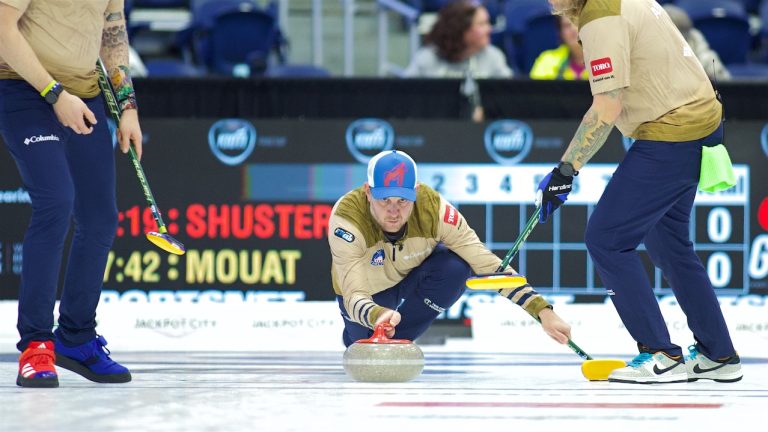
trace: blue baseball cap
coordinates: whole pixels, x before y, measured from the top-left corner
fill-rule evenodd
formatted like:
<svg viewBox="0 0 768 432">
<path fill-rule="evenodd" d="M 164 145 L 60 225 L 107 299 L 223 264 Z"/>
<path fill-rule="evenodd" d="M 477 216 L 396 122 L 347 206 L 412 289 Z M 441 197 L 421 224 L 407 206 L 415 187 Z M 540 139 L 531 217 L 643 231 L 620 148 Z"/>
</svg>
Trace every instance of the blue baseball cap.
<svg viewBox="0 0 768 432">
<path fill-rule="evenodd" d="M 416 201 L 416 189 L 417 169 L 414 160 L 404 152 L 395 150 L 381 152 L 369 160 L 367 173 L 368 175 L 368 182 L 373 197 L 378 200 L 386 199 L 392 197 L 397 197 L 412 201 Z"/>
</svg>

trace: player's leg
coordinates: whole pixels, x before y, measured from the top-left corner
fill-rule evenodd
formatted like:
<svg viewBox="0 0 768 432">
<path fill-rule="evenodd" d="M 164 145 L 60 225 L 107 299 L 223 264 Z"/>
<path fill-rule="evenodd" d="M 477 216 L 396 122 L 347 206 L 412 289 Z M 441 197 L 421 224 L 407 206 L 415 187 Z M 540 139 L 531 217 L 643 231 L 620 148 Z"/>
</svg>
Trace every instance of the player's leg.
<svg viewBox="0 0 768 432">
<path fill-rule="evenodd" d="M 17 80 L 0 80 L 0 129 L 6 145 L 15 161 L 25 187 L 30 195 L 32 214 L 24 239 L 23 247 L 21 284 L 19 291 L 19 309 L 17 327 L 21 337 L 16 347 L 23 352 L 18 383 L 23 386 L 54 386 L 58 383 L 53 365 L 52 335 L 54 306 L 64 243 L 70 224 L 74 193 L 64 149 L 71 132 L 62 126 L 49 106 L 28 83 Z"/>
<path fill-rule="evenodd" d="M 464 260 L 441 244 L 438 244 L 429 257 L 418 267 L 412 270 L 410 274 L 398 286 L 403 301 L 398 310 L 401 315 L 401 321 L 395 329 L 395 337 L 405 339 L 414 340 L 424 333 L 438 315 L 450 307 L 459 299 L 466 289 L 466 279 L 471 275 L 471 268 Z"/>
<path fill-rule="evenodd" d="M 690 214 L 696 194 L 696 187 L 692 186 L 689 192 L 680 199 L 649 232 L 645 239 L 647 250 L 654 264 L 662 270 L 687 318 L 688 325 L 693 333 L 696 343 L 690 349 L 690 354 L 686 361 L 690 380 L 705 379 L 728 382 L 737 381 L 742 377 L 739 357 L 736 353 L 716 295 L 708 275 L 697 254 L 689 237 Z M 720 137 L 708 138 L 716 142 L 720 142 Z"/>
<path fill-rule="evenodd" d="M 74 212 L 75 230 L 72 241 L 60 306 L 59 326 L 55 332 L 57 365 L 77 373 L 94 382 L 111 383 L 127 382 L 131 380 L 130 372 L 124 367 L 110 359 L 104 338 L 96 335 L 96 309 L 101 293 L 103 276 L 108 253 L 112 245 L 117 225 L 117 212 L 116 208 L 114 150 L 102 101 L 98 97 L 84 100 L 96 117 L 97 121 L 91 134 L 73 136 L 67 146 L 67 157 L 71 170 L 75 193 Z"/>
<path fill-rule="evenodd" d="M 75 190 L 74 211 L 74 229 L 60 306 L 59 326 L 56 336 L 63 342 L 70 345 L 78 345 L 95 338 L 96 309 L 100 296 L 107 257 L 116 232 L 117 220 L 114 152 L 107 122 L 100 100 L 87 99 L 89 107 L 96 115 L 97 121 L 91 134 L 72 136 L 66 151 Z"/>
<path fill-rule="evenodd" d="M 659 221 L 644 239 L 649 254 L 654 264 L 662 270 L 687 318 L 688 324 L 700 346 L 700 351 L 712 359 L 733 355 L 735 351 L 718 301 L 708 275 L 694 249 L 689 237 L 689 218 L 696 192 L 695 187 Z"/>
<path fill-rule="evenodd" d="M 674 356 L 682 355 L 682 349 L 672 343 L 655 295 L 650 284 L 647 273 L 636 249 L 650 229 L 676 200 L 674 188 L 664 184 L 670 179 L 662 179 L 671 174 L 660 172 L 656 164 L 656 147 L 670 146 L 666 143 L 637 141 L 633 145 L 609 182 L 589 219 L 585 235 L 585 243 L 598 272 L 622 321 L 633 338 L 652 352 L 663 351 Z"/>
</svg>

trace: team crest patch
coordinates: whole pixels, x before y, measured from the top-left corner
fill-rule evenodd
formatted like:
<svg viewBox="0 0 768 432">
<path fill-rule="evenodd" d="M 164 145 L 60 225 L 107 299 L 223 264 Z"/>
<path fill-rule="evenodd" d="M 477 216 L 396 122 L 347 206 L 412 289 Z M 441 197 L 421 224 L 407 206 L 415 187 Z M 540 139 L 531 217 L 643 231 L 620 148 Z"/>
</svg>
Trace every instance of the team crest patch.
<svg viewBox="0 0 768 432">
<path fill-rule="evenodd" d="M 450 205 L 446 205 L 443 220 L 445 223 L 450 224 L 456 226 L 458 222 L 458 213 L 456 209 Z"/>
<path fill-rule="evenodd" d="M 598 76 L 613 72 L 612 62 L 610 57 L 607 57 L 599 59 L 593 60 L 590 64 L 593 76 Z"/>
<path fill-rule="evenodd" d="M 373 255 L 371 261 L 371 265 L 374 266 L 383 266 L 384 264 L 384 250 L 382 249 L 378 249 Z"/>
<path fill-rule="evenodd" d="M 334 235 L 346 241 L 347 242 L 352 243 L 355 239 L 355 238 L 354 234 L 340 227 L 337 227 L 334 231 Z"/>
</svg>

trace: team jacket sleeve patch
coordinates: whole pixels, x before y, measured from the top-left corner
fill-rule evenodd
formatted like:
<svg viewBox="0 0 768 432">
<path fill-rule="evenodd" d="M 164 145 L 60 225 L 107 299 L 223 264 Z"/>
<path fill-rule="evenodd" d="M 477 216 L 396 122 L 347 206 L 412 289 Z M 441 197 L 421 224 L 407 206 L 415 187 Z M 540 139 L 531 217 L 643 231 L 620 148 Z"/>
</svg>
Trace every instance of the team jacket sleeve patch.
<svg viewBox="0 0 768 432">
<path fill-rule="evenodd" d="M 596 77 L 602 75 L 607 74 L 613 72 L 612 62 L 610 57 L 606 57 L 597 59 L 590 62 L 590 66 L 592 71 L 592 75 Z"/>
<path fill-rule="evenodd" d="M 444 214 L 443 221 L 448 224 L 456 226 L 459 221 L 458 213 L 456 209 L 449 205 L 446 205 Z"/>
<path fill-rule="evenodd" d="M 334 231 L 334 235 L 350 243 L 354 242 L 355 238 L 354 234 L 340 227 L 336 227 Z"/>
</svg>

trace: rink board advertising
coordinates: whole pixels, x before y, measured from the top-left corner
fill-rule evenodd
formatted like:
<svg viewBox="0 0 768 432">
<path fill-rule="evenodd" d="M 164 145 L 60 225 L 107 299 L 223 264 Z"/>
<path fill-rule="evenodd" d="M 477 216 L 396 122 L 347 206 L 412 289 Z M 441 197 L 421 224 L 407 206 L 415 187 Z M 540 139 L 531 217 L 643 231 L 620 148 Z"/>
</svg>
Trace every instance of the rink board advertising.
<svg viewBox="0 0 768 432">
<path fill-rule="evenodd" d="M 529 121 L 509 119 L 480 125 L 453 121 L 390 121 L 372 118 L 321 121 L 232 119 L 151 119 L 141 123 L 145 134 L 144 169 L 171 235 L 186 244 L 186 256 L 170 255 L 156 248 L 143 237 L 147 231 L 157 230 L 128 157 L 117 152 L 119 226 L 104 276 L 105 296 L 114 301 L 151 302 L 238 302 L 333 300 L 326 229 L 332 205 L 342 194 L 366 181 L 366 161 L 384 148 L 405 150 L 419 163 L 419 180 L 438 190 L 459 209 L 484 242 L 501 257 L 509 249 L 532 211 L 536 185 L 559 159 L 578 124 L 574 121 Z M 719 294 L 768 294 L 768 124 L 744 121 L 727 123 L 728 147 L 736 169 L 737 186 L 719 194 L 699 194 L 692 215 L 691 238 Z M 603 295 L 603 289 L 583 242 L 585 224 L 605 185 L 632 142 L 614 131 L 602 150 L 578 176 L 568 201 L 549 223 L 537 226 L 513 264 L 542 293 L 588 294 Z M 17 299 L 24 232 L 31 213 L 28 194 L 4 145 L 0 153 L 0 299 Z M 640 251 L 657 294 L 671 293 L 661 273 L 653 268 L 641 245 Z M 467 296 L 447 314 L 450 319 L 466 318 L 473 299 Z"/>
</svg>

